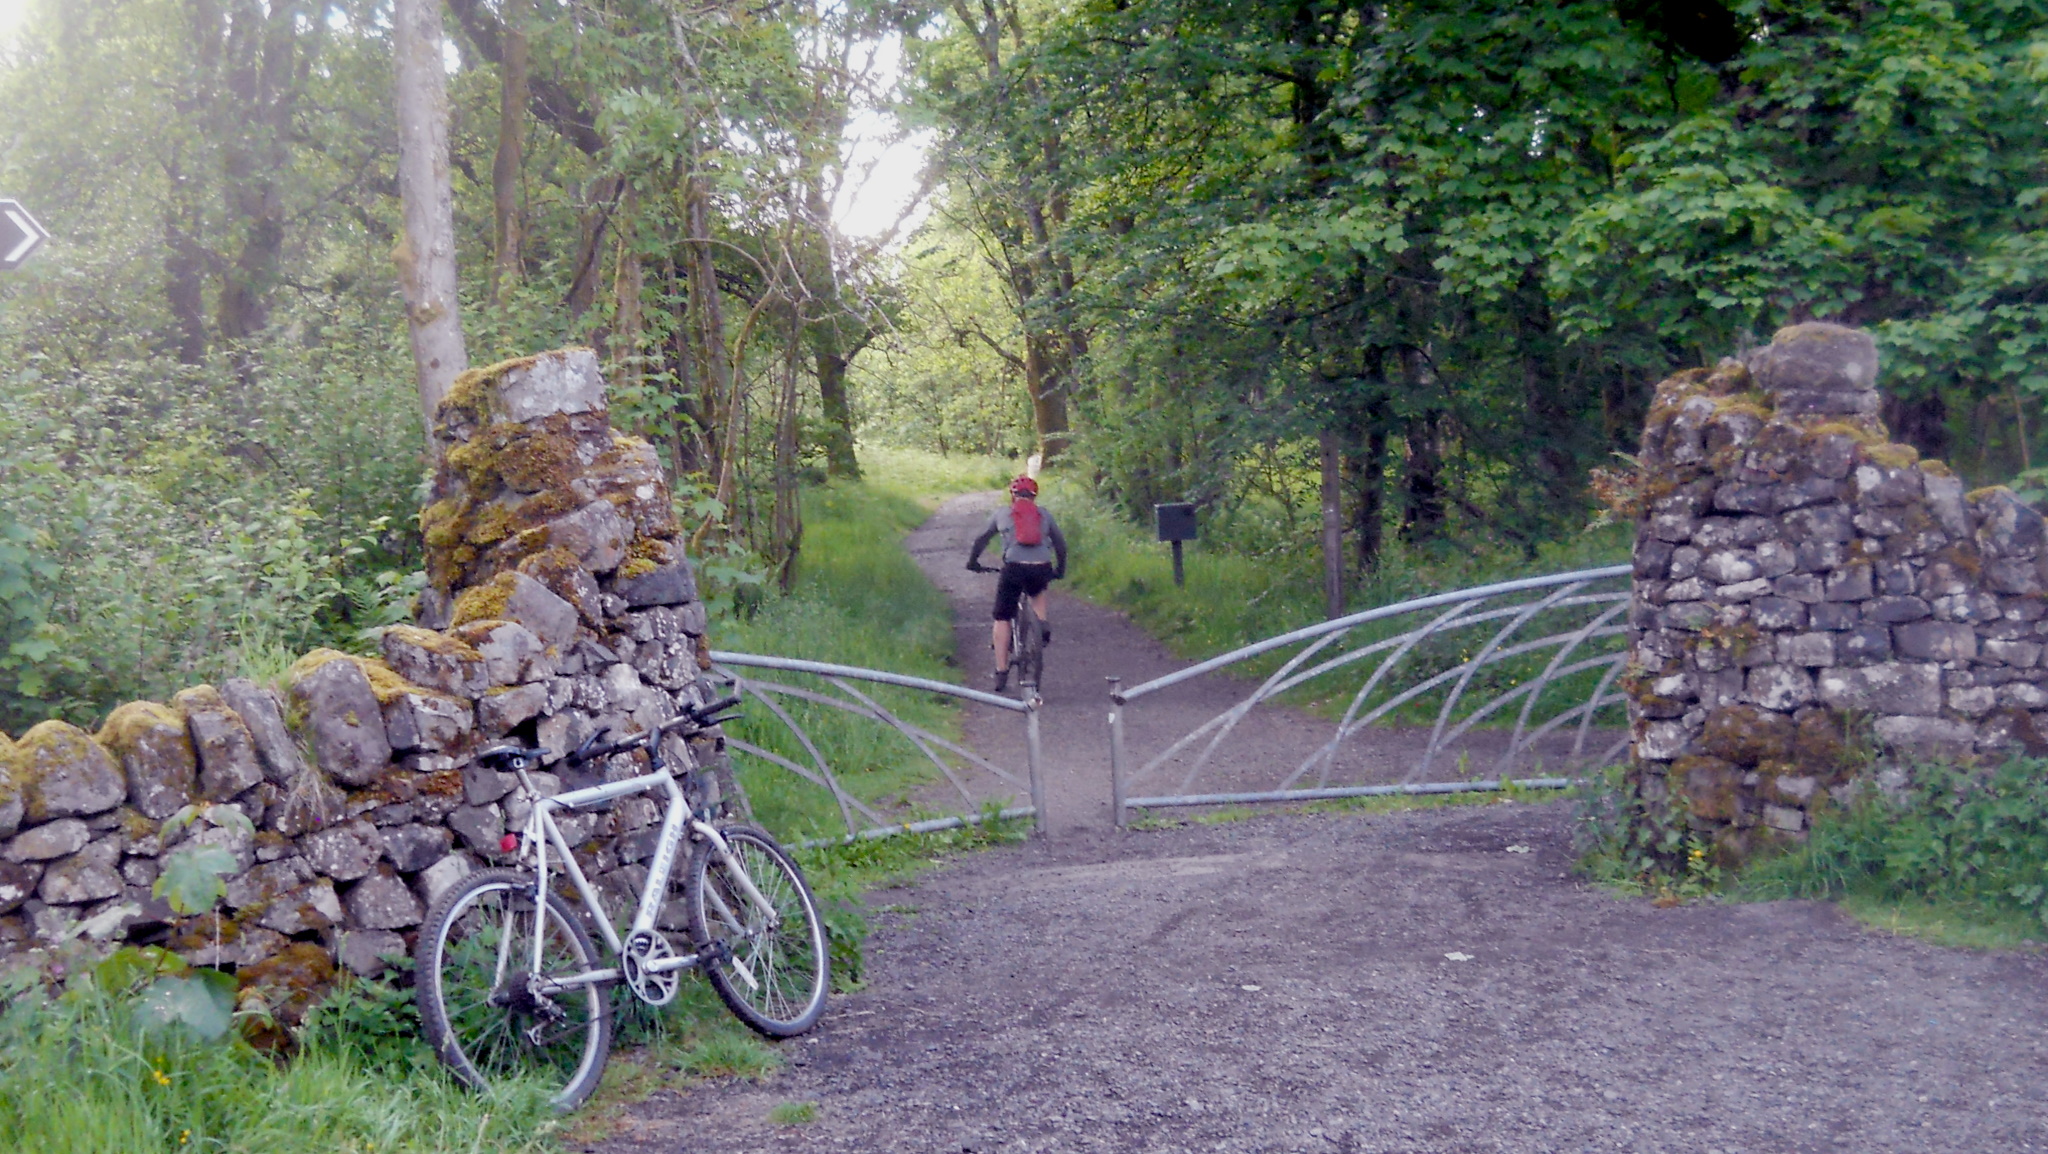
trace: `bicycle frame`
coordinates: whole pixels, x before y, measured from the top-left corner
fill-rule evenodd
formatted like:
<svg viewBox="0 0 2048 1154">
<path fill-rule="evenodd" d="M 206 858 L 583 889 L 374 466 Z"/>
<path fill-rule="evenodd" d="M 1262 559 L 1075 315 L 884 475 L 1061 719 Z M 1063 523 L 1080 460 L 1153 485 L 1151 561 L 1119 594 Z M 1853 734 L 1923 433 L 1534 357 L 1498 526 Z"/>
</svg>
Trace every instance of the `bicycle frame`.
<svg viewBox="0 0 2048 1154">
<path fill-rule="evenodd" d="M 531 858 L 538 894 L 549 892 L 549 845 L 559 855 L 562 873 L 570 879 L 612 957 L 624 957 L 625 946 L 596 893 L 583 872 L 554 819 L 555 812 L 594 806 L 638 793 L 664 791 L 668 803 L 646 881 L 628 934 L 655 933 L 655 921 L 687 832 L 706 839 L 747 895 L 773 926 L 780 919 L 774 907 L 756 887 L 716 828 L 694 814 L 676 778 L 665 771 L 658 753 L 650 745 L 651 773 L 551 796 L 541 796 L 524 769 L 516 771 L 523 795 L 531 800 L 531 810 L 522 833 L 521 859 Z M 565 977 L 546 978 L 546 993 L 621 980 L 624 972 L 616 966 Z M 694 967 L 703 959 L 697 952 L 649 961 L 647 972 L 664 973 Z M 542 939 L 537 919 L 528 972 L 540 974 Z M 734 956 L 726 960 L 749 987 L 759 986 L 755 976 Z M 501 936 L 498 981 L 505 979 L 511 935 Z M 737 920 L 716 892 L 710 893 L 724 919 Z"/>
</svg>

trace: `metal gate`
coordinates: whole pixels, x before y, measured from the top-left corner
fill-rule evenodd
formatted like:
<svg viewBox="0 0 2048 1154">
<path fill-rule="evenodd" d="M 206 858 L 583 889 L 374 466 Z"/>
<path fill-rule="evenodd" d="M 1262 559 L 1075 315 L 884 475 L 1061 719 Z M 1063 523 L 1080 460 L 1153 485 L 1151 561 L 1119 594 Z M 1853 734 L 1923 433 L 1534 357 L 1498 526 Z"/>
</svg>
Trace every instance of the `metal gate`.
<svg viewBox="0 0 2048 1154">
<path fill-rule="evenodd" d="M 813 837 L 800 843 L 809 846 L 948 829 L 979 823 L 991 814 L 1002 819 L 1033 817 L 1043 830 L 1044 808 L 1038 705 L 921 677 L 829 663 L 713 650 L 713 673 L 731 680 L 737 690 L 785 728 L 784 752 L 735 736 L 733 730 L 752 726 L 728 726 L 727 748 L 783 769 L 827 796 L 845 830 L 844 836 Z M 836 714 L 861 718 L 889 729 L 908 746 L 896 752 L 917 757 L 936 768 L 948 797 L 957 794 L 957 807 L 934 796 L 907 805 L 924 817 L 883 813 L 881 805 L 847 786 L 845 775 L 870 767 L 833 762 L 811 730 Z M 933 694 L 1019 716 L 1025 731 L 1027 765 L 1020 771 L 1004 767 L 927 728 L 909 722 L 856 683 Z M 794 675 L 791 680 L 772 680 L 755 672 Z"/>
<path fill-rule="evenodd" d="M 1569 771 L 1610 763 L 1627 745 L 1621 695 L 1614 684 L 1623 667 L 1631 565 L 1617 565 L 1476 587 L 1364 611 L 1265 640 L 1127 689 L 1111 678 L 1109 728 L 1113 812 L 1120 827 L 1133 809 L 1504 789 L 1517 768 L 1554 771 L 1511 782 L 1521 788 L 1558 788 L 1570 783 Z M 1132 756 L 1127 747 L 1136 703 L 1226 669 L 1262 674 L 1256 686 L 1192 731 L 1153 735 L 1155 748 Z M 1352 739 L 1372 726 L 1399 737 L 1394 756 L 1414 759 L 1408 767 L 1368 764 Z M 1254 712 L 1266 704 L 1294 704 L 1300 709 Z"/>
</svg>

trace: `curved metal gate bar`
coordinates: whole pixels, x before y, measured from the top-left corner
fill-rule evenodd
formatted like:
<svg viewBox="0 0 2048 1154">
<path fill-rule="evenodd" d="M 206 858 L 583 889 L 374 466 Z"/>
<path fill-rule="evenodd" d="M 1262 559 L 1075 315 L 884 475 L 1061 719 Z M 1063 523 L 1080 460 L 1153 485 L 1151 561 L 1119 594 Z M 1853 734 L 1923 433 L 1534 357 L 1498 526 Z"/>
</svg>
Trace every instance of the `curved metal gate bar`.
<svg viewBox="0 0 2048 1154">
<path fill-rule="evenodd" d="M 847 827 L 845 837 L 817 838 L 801 843 L 806 847 L 953 828 L 983 822 L 984 815 L 972 811 L 977 797 L 962 773 L 977 769 L 1005 787 L 1028 790 L 1032 804 L 1000 809 L 998 818 L 1035 817 L 1041 831 L 1045 823 L 1037 699 L 1021 701 L 935 680 L 840 664 L 713 650 L 713 671 L 732 680 L 736 692 L 758 701 L 786 727 L 812 763 L 808 767 L 769 749 L 728 736 L 726 745 L 734 751 L 764 760 L 830 793 Z M 968 812 L 911 822 L 893 822 L 845 789 L 820 744 L 784 703 L 792 700 L 825 707 L 873 721 L 896 732 L 934 766 L 959 795 Z M 1028 768 L 1022 776 L 902 718 L 859 689 L 852 682 L 892 686 L 937 694 L 1024 716 Z M 794 685 L 743 676 L 734 669 L 761 669 L 817 676 L 843 696 Z"/>
<path fill-rule="evenodd" d="M 1616 622 L 1628 609 L 1630 566 L 1625 564 L 1511 581 L 1424 597 L 1345 616 L 1258 642 L 1125 690 L 1112 678 L 1110 715 L 1112 789 L 1118 825 L 1136 808 L 1491 790 L 1564 787 L 1571 779 L 1559 776 L 1510 781 L 1508 773 L 1567 725 L 1577 726 L 1564 766 L 1582 765 L 1596 716 L 1624 702 L 1612 688 L 1625 658 L 1626 625 Z M 1349 701 L 1332 734 L 1272 788 L 1195 792 L 1197 780 L 1217 766 L 1219 750 L 1257 706 L 1377 655 L 1379 659 Z M 1125 714 L 1135 701 L 1202 675 L 1236 666 L 1293 646 L 1301 647 L 1239 700 L 1148 757 L 1133 771 L 1127 768 Z M 1347 739 L 1433 693 L 1440 693 L 1426 746 L 1398 784 L 1330 784 L 1336 755 Z M 1517 705 L 1510 734 L 1489 781 L 1421 782 L 1441 757 L 1480 726 Z M 1172 794 L 1131 798 L 1128 791 L 1200 744 Z M 1492 626 L 1476 649 L 1447 656 L 1438 643 L 1482 626 Z M 1397 632 L 1367 627 L 1426 615 L 1426 620 Z M 1625 736 L 1594 761 L 1605 763 L 1627 746 Z M 1547 650 L 1550 655 L 1539 671 L 1530 667 Z M 1596 671 L 1600 674 L 1589 694 L 1583 684 Z M 1297 784 L 1313 773 L 1314 787 Z M 1479 676 L 1493 670 L 1494 685 Z"/>
</svg>

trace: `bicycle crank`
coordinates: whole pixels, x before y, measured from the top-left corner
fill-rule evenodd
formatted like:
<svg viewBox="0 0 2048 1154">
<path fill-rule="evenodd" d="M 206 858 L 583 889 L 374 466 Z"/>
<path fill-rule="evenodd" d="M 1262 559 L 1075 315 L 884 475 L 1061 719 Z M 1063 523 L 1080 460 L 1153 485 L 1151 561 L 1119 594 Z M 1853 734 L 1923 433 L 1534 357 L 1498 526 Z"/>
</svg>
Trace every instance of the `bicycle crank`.
<svg viewBox="0 0 2048 1154">
<path fill-rule="evenodd" d="M 651 931 L 642 931 L 629 936 L 622 952 L 623 969 L 628 986 L 639 999 L 653 1006 L 666 1005 L 675 998 L 680 987 L 679 971 L 674 969 L 656 969 L 652 964 L 675 957 L 673 950 L 665 937 Z"/>
</svg>

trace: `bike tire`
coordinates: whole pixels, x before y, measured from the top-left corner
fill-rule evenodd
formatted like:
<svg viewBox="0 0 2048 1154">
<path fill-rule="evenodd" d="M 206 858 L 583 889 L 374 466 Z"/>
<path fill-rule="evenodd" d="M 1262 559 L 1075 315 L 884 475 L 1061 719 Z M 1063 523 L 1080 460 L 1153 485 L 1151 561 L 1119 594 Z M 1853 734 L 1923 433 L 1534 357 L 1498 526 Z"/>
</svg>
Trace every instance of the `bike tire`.
<svg viewBox="0 0 2048 1154">
<path fill-rule="evenodd" d="M 829 953 L 825 928 L 814 897 L 798 866 L 765 830 L 735 824 L 719 829 L 735 859 L 780 917 L 772 928 L 708 840 L 697 841 L 689 864 L 686 894 L 694 949 L 707 956 L 700 966 L 715 992 L 736 1017 L 764 1037 L 788 1038 L 809 1031 L 822 1016 L 830 981 Z"/>
<path fill-rule="evenodd" d="M 1013 666 L 1017 671 L 1020 686 L 1035 689 L 1043 688 L 1043 627 L 1031 603 L 1031 597 L 1020 597 L 1018 612 L 1013 629 Z"/>
<path fill-rule="evenodd" d="M 535 928 L 534 875 L 516 869 L 486 869 L 470 874 L 435 899 L 416 946 L 416 994 L 423 1032 L 437 1056 L 465 1086 L 490 1092 L 523 1082 L 544 1082 L 555 1110 L 567 1112 L 583 1102 L 598 1085 L 607 1062 L 612 1038 L 610 989 L 588 984 L 551 1000 L 565 1017 L 546 1043 L 536 1043 L 525 1031 L 539 1025 L 539 1014 L 491 1001 L 504 987 L 503 977 L 525 970 Z M 561 896 L 549 892 L 544 903 L 542 974 L 567 974 L 594 969 L 598 954 L 589 936 Z M 508 939 L 513 951 L 499 950 Z"/>
</svg>

